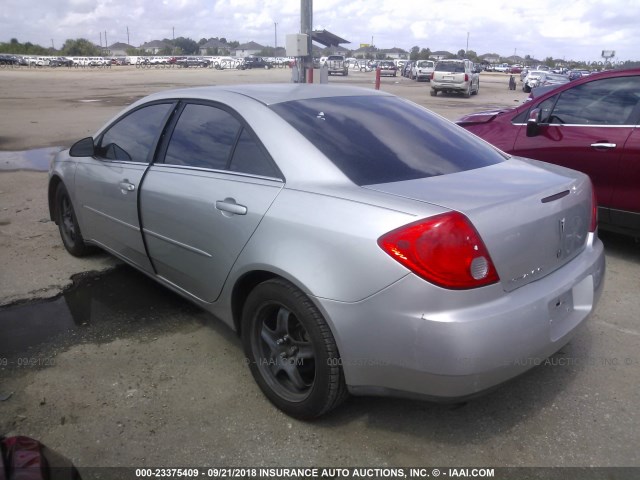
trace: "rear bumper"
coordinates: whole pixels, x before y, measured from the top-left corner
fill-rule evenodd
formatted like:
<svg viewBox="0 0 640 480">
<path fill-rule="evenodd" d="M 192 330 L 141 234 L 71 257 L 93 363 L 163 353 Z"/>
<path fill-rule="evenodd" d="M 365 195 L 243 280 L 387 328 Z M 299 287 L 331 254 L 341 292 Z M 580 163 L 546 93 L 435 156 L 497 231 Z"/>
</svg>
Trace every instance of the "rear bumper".
<svg viewBox="0 0 640 480">
<path fill-rule="evenodd" d="M 457 92 L 465 92 L 469 89 L 470 82 L 448 83 L 439 82 L 435 82 L 431 79 L 431 88 L 432 88 L 438 91 Z"/>
<path fill-rule="evenodd" d="M 387 395 L 452 400 L 476 395 L 522 373 L 539 364 L 566 344 L 594 309 L 603 290 L 605 264 L 603 244 L 593 234 L 587 248 L 569 264 L 539 280 L 506 294 L 499 284 L 471 291 L 451 291 L 437 288 L 411 274 L 380 292 L 358 303 L 342 303 L 324 299 L 316 299 L 330 323 L 337 341 L 347 384 L 351 393 L 359 395 Z"/>
</svg>

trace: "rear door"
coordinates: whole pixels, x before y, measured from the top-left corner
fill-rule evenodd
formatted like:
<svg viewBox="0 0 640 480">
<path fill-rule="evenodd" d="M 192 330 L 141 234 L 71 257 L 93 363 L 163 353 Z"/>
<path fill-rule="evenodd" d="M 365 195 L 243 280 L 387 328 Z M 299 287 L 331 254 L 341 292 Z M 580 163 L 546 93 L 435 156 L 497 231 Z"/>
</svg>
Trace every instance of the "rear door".
<svg viewBox="0 0 640 480">
<path fill-rule="evenodd" d="M 218 105 L 194 103 L 187 103 L 182 106 L 174 128 L 164 147 L 164 162 L 152 165 L 146 175 L 141 193 L 140 211 L 145 239 L 150 257 L 157 275 L 198 299 L 208 302 L 216 300 L 235 261 L 262 219 L 265 213 L 284 185 L 280 173 L 266 151 L 246 123 L 232 112 Z"/>
<path fill-rule="evenodd" d="M 594 184 L 600 206 L 616 208 L 614 193 L 619 186 L 626 181 L 621 175 L 621 163 L 625 145 L 637 122 L 637 107 L 640 96 L 640 77 L 630 76 L 601 79 L 573 87 L 543 101 L 537 106 L 541 111 L 541 125 L 540 134 L 534 137 L 527 137 L 525 128 L 520 128 L 512 153 L 522 156 L 541 160 L 575 169 L 588 174 Z"/>
</svg>

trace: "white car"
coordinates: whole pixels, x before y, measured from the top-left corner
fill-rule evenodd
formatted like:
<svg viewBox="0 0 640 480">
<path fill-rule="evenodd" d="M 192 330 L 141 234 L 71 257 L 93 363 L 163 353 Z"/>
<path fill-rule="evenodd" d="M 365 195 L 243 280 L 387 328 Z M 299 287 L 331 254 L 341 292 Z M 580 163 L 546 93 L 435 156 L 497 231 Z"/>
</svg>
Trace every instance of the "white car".
<svg viewBox="0 0 640 480">
<path fill-rule="evenodd" d="M 539 86 L 541 77 L 548 72 L 538 70 L 531 70 L 526 76 L 523 81 L 522 90 L 527 93 L 532 91 L 532 89 Z"/>
<path fill-rule="evenodd" d="M 413 65 L 411 69 L 410 78 L 419 81 L 423 80 L 430 81 L 433 72 L 435 67 L 435 62 L 431 60 L 417 60 Z"/>
</svg>

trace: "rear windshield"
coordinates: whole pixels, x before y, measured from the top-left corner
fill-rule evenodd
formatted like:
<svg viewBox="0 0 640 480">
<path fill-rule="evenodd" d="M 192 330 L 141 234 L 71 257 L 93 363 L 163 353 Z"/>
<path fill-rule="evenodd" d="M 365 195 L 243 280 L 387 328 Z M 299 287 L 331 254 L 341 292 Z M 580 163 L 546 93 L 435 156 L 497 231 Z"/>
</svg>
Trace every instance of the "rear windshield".
<svg viewBox="0 0 640 480">
<path fill-rule="evenodd" d="M 271 105 L 272 109 L 294 127 L 325 155 L 356 185 L 368 185 L 423 178 L 465 171 L 495 164 L 506 159 L 496 150 L 463 129 L 412 103 L 396 97 L 356 96 L 352 97 L 333 97 L 293 101 Z"/>
<path fill-rule="evenodd" d="M 440 72 L 461 73 L 465 73 L 464 63 L 460 62 L 440 62 L 436 65 L 435 70 Z"/>
</svg>

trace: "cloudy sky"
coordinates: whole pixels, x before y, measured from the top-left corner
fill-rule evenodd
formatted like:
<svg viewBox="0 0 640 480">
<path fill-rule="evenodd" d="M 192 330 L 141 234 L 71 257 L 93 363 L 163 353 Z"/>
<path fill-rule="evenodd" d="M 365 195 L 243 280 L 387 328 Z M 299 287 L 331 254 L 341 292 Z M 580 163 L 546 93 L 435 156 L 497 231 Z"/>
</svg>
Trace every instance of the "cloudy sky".
<svg viewBox="0 0 640 480">
<path fill-rule="evenodd" d="M 382 0 L 314 0 L 313 5 L 313 29 L 326 29 L 351 42 L 350 49 L 372 41 L 377 48 L 401 47 L 409 51 L 413 46 L 453 52 L 468 48 L 480 54 L 495 53 L 506 56 L 515 54 L 543 59 L 547 57 L 593 61 L 599 61 L 602 50 L 615 50 L 617 61 L 640 60 L 640 0 Z M 135 46 L 154 40 L 182 36 L 194 39 L 221 37 L 242 43 L 254 41 L 266 46 L 274 46 L 277 29 L 278 46 L 284 46 L 285 34 L 298 33 L 300 29 L 300 0 L 0 0 L 0 42 L 14 39 L 59 48 L 67 38 L 86 38 L 97 44 L 106 36 L 109 44 L 127 41 L 127 26 L 129 30 L 129 43 Z"/>
</svg>

